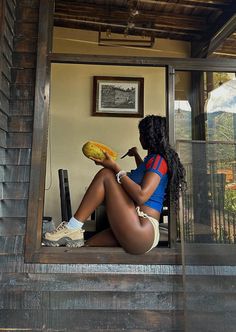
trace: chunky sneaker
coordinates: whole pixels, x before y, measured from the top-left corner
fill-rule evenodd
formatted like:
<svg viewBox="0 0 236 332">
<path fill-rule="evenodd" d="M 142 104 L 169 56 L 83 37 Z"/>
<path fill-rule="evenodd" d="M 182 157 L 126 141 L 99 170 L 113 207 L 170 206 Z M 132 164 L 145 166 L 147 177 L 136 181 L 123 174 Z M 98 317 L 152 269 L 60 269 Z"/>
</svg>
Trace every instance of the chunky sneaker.
<svg viewBox="0 0 236 332">
<path fill-rule="evenodd" d="M 62 222 L 55 230 L 51 232 L 47 232 L 44 234 L 43 241 L 44 245 L 49 246 L 57 247 L 57 246 L 78 247 L 80 247 L 84 245 L 84 230 L 80 229 L 70 229 L 66 227 L 67 222 Z"/>
</svg>

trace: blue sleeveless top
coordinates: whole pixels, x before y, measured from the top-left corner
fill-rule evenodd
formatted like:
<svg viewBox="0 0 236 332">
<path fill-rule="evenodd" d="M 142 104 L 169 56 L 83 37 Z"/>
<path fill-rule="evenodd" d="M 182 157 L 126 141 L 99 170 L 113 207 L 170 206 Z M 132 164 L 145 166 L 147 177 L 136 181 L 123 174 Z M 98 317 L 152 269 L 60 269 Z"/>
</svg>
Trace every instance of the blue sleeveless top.
<svg viewBox="0 0 236 332">
<path fill-rule="evenodd" d="M 140 185 L 142 182 L 144 175 L 148 172 L 153 172 L 159 175 L 161 179 L 159 184 L 154 192 L 150 198 L 143 205 L 148 206 L 156 210 L 161 213 L 163 207 L 163 203 L 165 198 L 165 193 L 168 182 L 168 168 L 167 163 L 164 158 L 157 154 L 150 154 L 145 157 L 143 162 L 134 170 L 127 174 L 134 182 Z"/>
</svg>

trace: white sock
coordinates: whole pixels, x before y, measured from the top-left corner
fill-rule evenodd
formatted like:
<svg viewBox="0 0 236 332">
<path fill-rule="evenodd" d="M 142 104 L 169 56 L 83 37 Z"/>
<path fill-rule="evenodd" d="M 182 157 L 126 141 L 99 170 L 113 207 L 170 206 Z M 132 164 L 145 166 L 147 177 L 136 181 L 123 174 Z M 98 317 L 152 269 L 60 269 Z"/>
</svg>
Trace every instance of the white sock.
<svg viewBox="0 0 236 332">
<path fill-rule="evenodd" d="M 73 217 L 72 217 L 66 225 L 67 228 L 70 229 L 81 229 L 84 223 L 80 221 Z"/>
</svg>

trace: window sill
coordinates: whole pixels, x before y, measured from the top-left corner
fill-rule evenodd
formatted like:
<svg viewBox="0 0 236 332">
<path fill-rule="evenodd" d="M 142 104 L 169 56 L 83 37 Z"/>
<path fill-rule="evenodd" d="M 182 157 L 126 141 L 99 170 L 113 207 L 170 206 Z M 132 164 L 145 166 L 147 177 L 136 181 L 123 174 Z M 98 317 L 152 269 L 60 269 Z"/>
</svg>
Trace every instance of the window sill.
<svg viewBox="0 0 236 332">
<path fill-rule="evenodd" d="M 29 253 L 25 255 L 25 263 L 36 263 L 69 264 L 169 264 L 177 265 L 181 264 L 181 255 L 179 250 L 167 248 L 158 248 L 154 249 L 150 252 L 142 255 L 133 255 L 126 253 L 122 248 L 118 248 L 90 247 L 92 248 L 84 247 L 80 248 L 54 247 L 42 247 L 38 250 L 33 253 Z"/>
<path fill-rule="evenodd" d="M 150 252 L 142 255 L 132 255 L 125 252 L 122 248 L 104 247 L 90 247 L 75 248 L 59 247 L 55 248 L 51 247 L 42 247 L 38 250 L 34 251 L 26 251 L 25 258 L 26 263 L 59 264 L 114 264 L 157 265 L 182 265 L 181 245 L 177 243 L 175 248 L 157 247 Z M 236 265 L 236 246 L 232 244 L 185 244 L 185 265 L 232 266 Z"/>
</svg>

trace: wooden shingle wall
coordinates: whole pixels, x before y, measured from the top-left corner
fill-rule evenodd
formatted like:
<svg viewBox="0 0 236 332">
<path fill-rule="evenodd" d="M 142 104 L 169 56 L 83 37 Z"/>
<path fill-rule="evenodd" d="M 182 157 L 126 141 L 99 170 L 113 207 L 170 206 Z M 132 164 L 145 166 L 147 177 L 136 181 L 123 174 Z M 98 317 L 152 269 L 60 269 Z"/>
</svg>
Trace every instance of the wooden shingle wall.
<svg viewBox="0 0 236 332">
<path fill-rule="evenodd" d="M 10 107 L 10 94 L 11 74 L 13 47 L 14 28 L 15 12 L 15 5 L 14 1 L 1 0 L 0 3 L 0 156 L 1 160 L 0 183 L 0 193 L 1 202 L 3 202 L 4 196 L 4 184 L 6 169 L 6 156 L 7 140 L 9 128 L 8 123 L 9 125 Z M 2 217 L 3 213 L 4 205 L 2 203 L 0 211 Z"/>
<path fill-rule="evenodd" d="M 27 209 L 34 99 L 39 0 L 28 0 L 10 1 L 0 0 L 0 21 L 1 25 L 0 62 L 0 102 L 1 175 L 0 255 L 0 330 L 37 331 L 118 331 L 142 331 L 165 332 L 184 331 L 184 317 L 183 312 L 186 296 L 182 283 L 182 266 L 162 265 L 76 264 L 24 264 L 24 240 Z M 193 311 L 200 307 L 204 309 L 202 315 L 198 314 L 191 318 L 195 324 L 209 309 L 215 331 L 221 331 L 228 317 L 223 315 L 227 301 L 231 300 L 232 309 L 236 308 L 233 301 L 236 290 L 232 285 L 235 281 L 235 275 L 229 271 L 227 279 L 214 269 L 204 276 L 204 269 L 200 272 L 203 276 L 195 278 L 188 289 L 189 294 L 194 294 L 193 298 L 187 297 Z M 210 289 L 213 280 L 217 280 L 210 298 L 215 307 L 208 307 L 208 298 L 199 296 L 199 286 L 203 293 Z M 215 319 L 214 311 L 223 312 L 221 321 L 217 319 L 218 325 L 214 323 Z M 201 329 L 196 324 L 196 331 L 204 331 L 203 323 L 200 319 Z M 231 331 L 229 324 L 227 332 Z M 189 331 L 195 331 L 190 327 Z"/>
<path fill-rule="evenodd" d="M 2 48 L 1 67 L 1 99 L 2 110 L 1 114 L 4 124 L 1 120 L 1 136 L 3 139 L 1 146 L 1 150 L 3 158 L 1 168 L 1 184 L 2 194 L 0 222 L 1 242 L 6 251 L 13 250 L 12 254 L 22 254 L 25 229 L 27 201 L 28 196 L 30 157 L 30 153 L 32 130 L 33 102 L 34 94 L 34 82 L 35 64 L 31 62 L 35 62 L 37 34 L 37 19 L 32 23 L 33 16 L 28 18 L 29 23 L 22 13 L 25 2 L 30 6 L 31 1 L 21 1 L 21 7 L 16 6 L 16 1 L 12 0 L 1 0 L 2 14 L 1 44 Z M 33 50 L 33 39 L 28 33 L 34 23 L 35 27 L 34 32 L 35 46 Z M 25 61 L 33 55 L 30 65 Z M 37 7 L 33 10 L 37 13 L 38 9 Z"/>
</svg>

